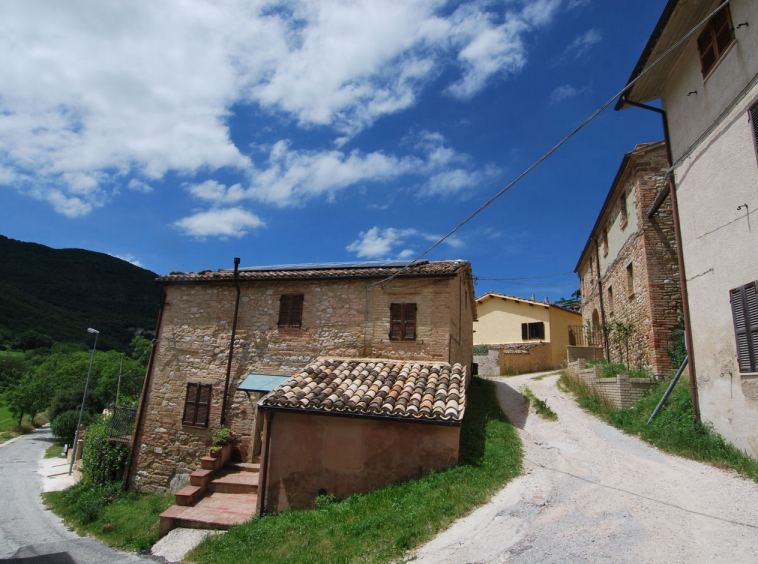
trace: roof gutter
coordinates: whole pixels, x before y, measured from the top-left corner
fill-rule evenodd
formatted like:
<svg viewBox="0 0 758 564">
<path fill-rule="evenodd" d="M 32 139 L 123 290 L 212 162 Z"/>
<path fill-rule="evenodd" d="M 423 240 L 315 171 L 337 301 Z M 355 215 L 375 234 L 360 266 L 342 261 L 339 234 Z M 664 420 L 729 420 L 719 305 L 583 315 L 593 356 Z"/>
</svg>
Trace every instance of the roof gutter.
<svg viewBox="0 0 758 564">
<path fill-rule="evenodd" d="M 685 328 L 685 338 L 689 361 L 688 365 L 693 413 L 696 422 L 700 422 L 700 414 L 694 352 L 692 340 L 690 315 L 685 263 L 683 252 L 676 187 L 672 169 L 668 175 L 668 192 L 671 197 L 673 221 L 679 271 L 680 287 L 682 298 L 682 306 Z M 625 95 L 620 98 L 624 105 L 629 105 L 657 113 L 661 115 L 664 134 L 664 139 L 669 167 L 673 166 L 673 162 L 667 116 L 665 110 L 629 100 Z M 647 215 L 648 220 L 655 213 L 665 199 L 664 189 L 656 199 L 651 209 Z M 672 4 L 676 5 L 676 1 L 672 0 L 667 8 Z"/>
</svg>

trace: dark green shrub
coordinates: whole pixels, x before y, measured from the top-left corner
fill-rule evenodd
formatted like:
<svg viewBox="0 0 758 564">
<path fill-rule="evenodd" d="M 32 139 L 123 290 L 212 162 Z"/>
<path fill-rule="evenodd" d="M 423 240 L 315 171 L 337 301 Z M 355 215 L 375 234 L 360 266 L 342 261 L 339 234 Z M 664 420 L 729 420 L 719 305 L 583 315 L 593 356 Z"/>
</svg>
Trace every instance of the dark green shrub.
<svg viewBox="0 0 758 564">
<path fill-rule="evenodd" d="M 59 441 L 71 445 L 73 444 L 77 424 L 79 416 L 79 411 L 72 410 L 66 411 L 58 415 L 51 423 L 51 432 Z M 92 415 L 84 413 L 82 421 L 85 426 L 91 423 L 92 419 Z"/>
<path fill-rule="evenodd" d="M 75 410 L 78 412 L 81 406 L 83 394 L 83 388 L 76 389 L 58 390 L 52 400 L 49 411 L 49 416 L 51 421 L 56 419 L 59 415 L 65 412 Z M 101 398 L 90 389 L 85 402 L 85 413 L 101 413 L 106 405 Z"/>
<path fill-rule="evenodd" d="M 88 483 L 99 486 L 105 486 L 118 479 L 118 473 L 125 468 L 128 457 L 128 445 L 110 441 L 107 431 L 108 420 L 101 423 L 90 425 L 86 433 L 82 458 L 82 472 L 84 480 Z"/>
<path fill-rule="evenodd" d="M 227 428 L 222 428 L 214 433 L 214 439 L 213 446 L 217 446 L 221 447 L 227 444 L 231 441 L 232 435 L 231 429 Z"/>
</svg>

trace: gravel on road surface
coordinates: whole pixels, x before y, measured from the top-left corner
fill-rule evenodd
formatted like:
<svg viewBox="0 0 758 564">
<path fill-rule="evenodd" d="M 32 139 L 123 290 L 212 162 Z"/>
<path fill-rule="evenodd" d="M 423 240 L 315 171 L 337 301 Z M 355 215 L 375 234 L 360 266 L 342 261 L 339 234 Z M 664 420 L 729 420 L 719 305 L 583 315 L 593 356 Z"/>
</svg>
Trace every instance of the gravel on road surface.
<svg viewBox="0 0 758 564">
<path fill-rule="evenodd" d="M 414 563 L 514 562 L 567 563 L 584 562 L 655 563 L 701 562 L 758 563 L 758 484 L 726 471 L 664 453 L 602 422 L 581 410 L 570 395 L 556 389 L 557 375 L 536 380 L 533 374 L 496 380 L 498 398 L 505 413 L 518 428 L 524 445 L 524 474 L 506 486 L 489 503 L 461 519 L 416 552 Z M 525 384 L 559 416 L 557 421 L 547 421 L 528 411 L 527 403 L 517 390 Z"/>
</svg>

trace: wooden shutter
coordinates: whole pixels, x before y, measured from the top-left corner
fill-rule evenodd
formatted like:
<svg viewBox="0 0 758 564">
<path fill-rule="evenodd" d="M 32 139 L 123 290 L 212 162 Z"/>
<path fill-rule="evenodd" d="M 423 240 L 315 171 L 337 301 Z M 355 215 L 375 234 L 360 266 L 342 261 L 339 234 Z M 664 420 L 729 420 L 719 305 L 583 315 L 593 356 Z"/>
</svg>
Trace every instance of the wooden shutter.
<svg viewBox="0 0 758 564">
<path fill-rule="evenodd" d="M 408 303 L 404 305 L 404 327 L 403 336 L 404 340 L 416 340 L 416 303 Z"/>
<path fill-rule="evenodd" d="M 534 323 L 530 324 L 530 338 L 535 339 L 543 339 L 544 341 L 545 335 L 544 326 L 544 322 Z"/>
<path fill-rule="evenodd" d="M 757 360 L 758 352 L 758 295 L 755 281 L 742 287 L 731 290 L 730 294 L 737 347 L 738 361 L 740 372 L 758 372 Z"/>
<path fill-rule="evenodd" d="M 750 109 L 750 120 L 752 125 L 752 129 L 755 146 L 756 153 L 758 154 L 758 103 Z"/>
<path fill-rule="evenodd" d="M 182 423 L 186 425 L 194 425 L 196 416 L 198 395 L 199 391 L 199 384 L 193 383 L 187 383 L 187 391 L 183 416 Z"/>
<path fill-rule="evenodd" d="M 290 314 L 291 296 L 286 294 L 280 296 L 280 306 L 278 324 L 279 327 L 285 327 L 289 325 Z"/>
<path fill-rule="evenodd" d="M 200 426 L 207 427 L 209 418 L 212 385 L 208 384 L 187 383 L 187 392 L 182 423 L 186 425 Z"/>
<path fill-rule="evenodd" d="M 389 336 L 390 340 L 402 340 L 403 332 L 403 304 L 392 303 L 390 307 L 390 331 Z"/>
<path fill-rule="evenodd" d="M 521 324 L 522 334 L 522 340 L 524 340 L 524 341 L 529 339 L 529 330 L 528 325 L 527 323 L 523 323 Z"/>
<path fill-rule="evenodd" d="M 302 317 L 304 297 L 301 293 L 297 295 L 291 295 L 290 308 L 290 315 L 289 326 L 292 327 L 300 328 L 302 324 Z"/>
</svg>

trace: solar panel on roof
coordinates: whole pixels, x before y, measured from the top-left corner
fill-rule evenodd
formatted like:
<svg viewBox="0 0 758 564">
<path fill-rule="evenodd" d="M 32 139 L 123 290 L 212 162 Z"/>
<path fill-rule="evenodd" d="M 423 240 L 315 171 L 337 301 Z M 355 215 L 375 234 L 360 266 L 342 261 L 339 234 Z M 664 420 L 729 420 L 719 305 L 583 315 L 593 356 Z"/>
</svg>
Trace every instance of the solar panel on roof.
<svg viewBox="0 0 758 564">
<path fill-rule="evenodd" d="M 398 261 L 394 262 L 370 261 L 364 262 L 344 262 L 322 263 L 293 264 L 247 267 L 239 268 L 240 271 L 265 271 L 288 270 L 312 270 L 323 269 L 346 268 L 366 268 L 389 267 L 403 267 L 408 266 L 412 263 Z M 413 266 L 426 264 L 430 261 L 420 261 Z"/>
</svg>

